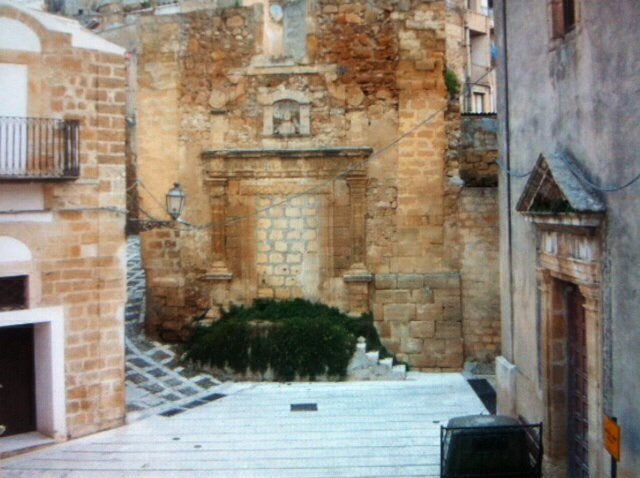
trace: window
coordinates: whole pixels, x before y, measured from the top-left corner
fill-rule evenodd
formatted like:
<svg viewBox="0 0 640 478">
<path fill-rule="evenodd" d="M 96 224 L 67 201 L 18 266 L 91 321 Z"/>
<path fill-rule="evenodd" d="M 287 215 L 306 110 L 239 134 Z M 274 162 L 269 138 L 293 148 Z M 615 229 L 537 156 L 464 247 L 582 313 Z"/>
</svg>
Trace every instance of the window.
<svg viewBox="0 0 640 478">
<path fill-rule="evenodd" d="M 553 33 L 553 38 L 560 38 L 576 28 L 576 0 L 551 0 L 551 9 Z"/>
<path fill-rule="evenodd" d="M 14 276 L 10 277 L 4 277 L 0 278 L 0 312 L 4 311 L 22 309 L 27 308 L 27 276 Z"/>
<path fill-rule="evenodd" d="M 476 113 L 484 113 L 485 111 L 485 95 L 484 93 L 480 93 L 474 92 L 473 95 L 473 112 Z"/>
</svg>

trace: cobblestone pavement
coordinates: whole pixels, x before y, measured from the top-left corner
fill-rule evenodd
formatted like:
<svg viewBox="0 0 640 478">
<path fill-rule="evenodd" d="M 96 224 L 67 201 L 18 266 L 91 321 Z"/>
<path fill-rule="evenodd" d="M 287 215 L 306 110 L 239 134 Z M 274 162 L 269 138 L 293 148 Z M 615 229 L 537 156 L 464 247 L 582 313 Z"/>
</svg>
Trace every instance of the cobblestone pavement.
<svg viewBox="0 0 640 478">
<path fill-rule="evenodd" d="M 184 409 L 189 409 L 219 397 L 220 381 L 209 375 L 195 372 L 182 366 L 178 356 L 171 346 L 150 340 L 144 334 L 143 330 L 145 307 L 145 297 L 146 279 L 141 264 L 138 236 L 129 236 L 127 247 L 127 290 L 128 296 L 126 310 L 125 339 L 126 351 L 126 380 L 128 417 L 129 421 L 156 414 L 174 414 Z"/>
</svg>

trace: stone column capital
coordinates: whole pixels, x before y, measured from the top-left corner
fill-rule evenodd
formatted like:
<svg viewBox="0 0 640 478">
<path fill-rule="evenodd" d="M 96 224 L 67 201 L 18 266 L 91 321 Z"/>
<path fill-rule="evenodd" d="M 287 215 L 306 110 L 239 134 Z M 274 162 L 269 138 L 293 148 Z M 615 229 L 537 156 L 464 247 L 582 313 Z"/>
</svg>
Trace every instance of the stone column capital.
<svg viewBox="0 0 640 478">
<path fill-rule="evenodd" d="M 228 185 L 228 178 L 223 176 L 208 176 L 205 180 L 209 188 L 209 193 L 211 197 L 220 197 L 226 195 L 226 189 Z"/>
<path fill-rule="evenodd" d="M 344 177 L 349 187 L 366 187 L 367 180 L 367 176 L 365 171 L 351 171 Z"/>
</svg>

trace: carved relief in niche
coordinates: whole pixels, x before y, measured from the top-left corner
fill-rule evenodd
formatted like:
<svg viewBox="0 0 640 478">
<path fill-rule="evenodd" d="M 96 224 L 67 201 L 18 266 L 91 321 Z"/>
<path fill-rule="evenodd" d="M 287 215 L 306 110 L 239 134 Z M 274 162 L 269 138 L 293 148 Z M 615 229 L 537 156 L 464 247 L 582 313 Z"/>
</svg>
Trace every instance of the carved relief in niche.
<svg viewBox="0 0 640 478">
<path fill-rule="evenodd" d="M 293 100 L 283 100 L 276 102 L 273 106 L 273 121 L 274 135 L 286 137 L 300 135 L 300 104 Z"/>
<path fill-rule="evenodd" d="M 280 91 L 266 95 L 260 97 L 260 101 L 263 105 L 263 134 L 266 136 L 273 136 L 286 138 L 300 136 L 306 136 L 310 134 L 310 102 L 303 93 L 295 91 L 288 90 L 284 91 Z"/>
</svg>

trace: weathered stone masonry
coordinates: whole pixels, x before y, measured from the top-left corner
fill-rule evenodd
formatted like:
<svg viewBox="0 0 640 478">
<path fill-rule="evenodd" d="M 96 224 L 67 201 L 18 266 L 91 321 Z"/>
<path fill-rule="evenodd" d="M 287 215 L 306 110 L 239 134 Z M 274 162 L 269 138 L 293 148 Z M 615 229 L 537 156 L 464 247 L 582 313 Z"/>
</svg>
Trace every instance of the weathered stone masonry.
<svg viewBox="0 0 640 478">
<path fill-rule="evenodd" d="M 354 313 L 372 310 L 387 345 L 420 368 L 457 369 L 463 362 L 462 289 L 458 236 L 447 232 L 445 224 L 449 209 L 444 199 L 449 179 L 445 164 L 448 145 L 447 95 L 444 87 L 446 2 L 298 1 L 294 12 L 285 8 L 281 24 L 259 0 L 240 8 L 202 10 L 178 15 L 142 18 L 136 26 L 139 41 L 137 115 L 139 177 L 147 188 L 139 190 L 142 209 L 162 218 L 163 212 L 147 191 L 160 199 L 177 179 L 189 195 L 184 219 L 203 228 L 180 227 L 143 232 L 143 254 L 150 284 L 148 331 L 170 341 L 190 336 L 194 317 L 218 318 L 221 309 L 232 303 L 248 304 L 257 297 L 308 297 Z M 429 122 L 383 153 L 373 153 L 428 118 Z M 306 11 L 306 23 L 299 23 L 299 11 Z M 451 210 L 457 215 L 457 200 L 454 194 Z M 395 277 L 384 286 L 381 277 Z"/>
<path fill-rule="evenodd" d="M 64 348 L 66 428 L 68 436 L 75 437 L 122 424 L 125 418 L 123 325 L 125 297 L 125 259 L 124 214 L 104 210 L 108 208 L 124 210 L 125 169 L 124 140 L 125 67 L 123 55 L 76 47 L 69 34 L 48 30 L 30 15 L 8 6 L 0 6 L 0 17 L 17 20 L 36 33 L 42 45 L 42 51 L 38 53 L 0 50 L 0 63 L 27 65 L 29 74 L 28 97 L 28 115 L 34 117 L 76 119 L 80 126 L 79 148 L 80 178 L 70 182 L 41 182 L 45 210 L 52 213 L 50 222 L 12 221 L 0 223 L 0 236 L 9 236 L 27 245 L 33 256 L 29 277 L 31 291 L 29 308 L 62 306 L 64 315 Z M 3 188 L 13 185 L 4 183 Z"/>
</svg>

